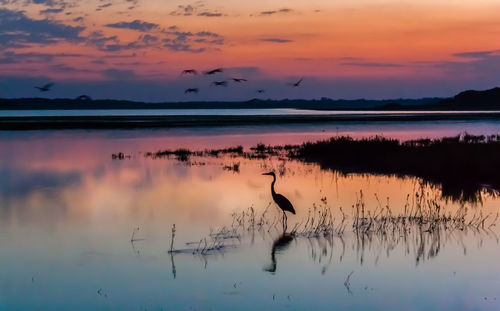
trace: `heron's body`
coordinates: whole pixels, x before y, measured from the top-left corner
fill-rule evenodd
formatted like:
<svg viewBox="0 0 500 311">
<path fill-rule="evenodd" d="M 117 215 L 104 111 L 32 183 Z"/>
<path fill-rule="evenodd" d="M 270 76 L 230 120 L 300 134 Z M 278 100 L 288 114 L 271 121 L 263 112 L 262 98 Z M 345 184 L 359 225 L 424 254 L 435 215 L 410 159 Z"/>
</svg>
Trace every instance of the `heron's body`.
<svg viewBox="0 0 500 311">
<path fill-rule="evenodd" d="M 283 212 L 287 211 L 293 214 L 296 214 L 295 210 L 293 206 L 289 200 L 284 196 L 275 192 L 274 185 L 276 180 L 275 176 L 274 179 L 271 185 L 271 190 L 273 199 L 278 206 Z"/>
<path fill-rule="evenodd" d="M 272 197 L 274 201 L 283 212 L 283 223 L 284 229 L 286 228 L 287 220 L 286 212 L 289 212 L 293 214 L 296 214 L 295 210 L 293 206 L 289 200 L 284 196 L 275 192 L 274 186 L 276 181 L 276 176 L 274 172 L 269 172 L 271 173 L 266 173 L 262 175 L 268 175 L 273 176 L 273 181 L 271 185 L 271 191 Z"/>
</svg>

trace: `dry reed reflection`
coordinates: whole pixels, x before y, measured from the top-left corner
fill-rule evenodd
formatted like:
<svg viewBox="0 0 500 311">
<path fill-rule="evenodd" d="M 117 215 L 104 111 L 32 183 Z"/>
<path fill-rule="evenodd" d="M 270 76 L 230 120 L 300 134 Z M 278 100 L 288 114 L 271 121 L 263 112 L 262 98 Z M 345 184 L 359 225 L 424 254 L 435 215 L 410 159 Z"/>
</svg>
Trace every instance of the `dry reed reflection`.
<svg viewBox="0 0 500 311">
<path fill-rule="evenodd" d="M 407 195 L 406 202 L 400 213 L 392 208 L 388 200 L 383 205 L 375 194 L 377 205 L 368 207 L 365 202 L 363 191 L 359 191 L 357 199 L 348 212 L 341 207 L 334 209 L 329 205 L 326 197 L 321 198 L 320 203 L 309 208 L 306 218 L 296 221 L 291 227 L 290 231 L 286 233 L 286 227 L 280 228 L 280 217 L 270 209 L 271 203 L 258 215 L 253 206 L 241 212 L 232 214 L 232 224 L 210 232 L 209 236 L 187 244 L 190 248 L 169 251 L 173 264 L 173 254 L 189 254 L 201 256 L 205 263 L 211 255 L 222 254 L 230 249 L 234 250 L 244 246 L 251 247 L 255 238 L 255 232 L 259 232 L 264 241 L 272 240 L 271 253 L 271 263 L 263 270 L 273 274 L 277 272 L 278 256 L 291 246 L 291 242 L 306 243 L 310 258 L 321 266 L 321 274 L 325 274 L 333 262 L 341 263 L 349 251 L 353 251 L 359 265 L 363 266 L 369 256 L 374 265 L 378 265 L 381 258 L 389 258 L 391 254 L 397 250 L 401 250 L 413 259 L 415 266 L 438 256 L 446 244 L 457 244 L 462 246 L 464 255 L 467 255 L 467 238 L 472 238 L 480 248 L 484 239 L 492 239 L 499 245 L 500 239 L 492 229 L 496 226 L 500 213 L 483 213 L 483 209 L 476 209 L 462 205 L 457 208 L 443 206 L 436 198 L 425 192 L 422 187 L 420 191 Z M 345 287 L 351 295 L 349 276 Z M 227 241 L 238 241 L 237 245 Z"/>
</svg>

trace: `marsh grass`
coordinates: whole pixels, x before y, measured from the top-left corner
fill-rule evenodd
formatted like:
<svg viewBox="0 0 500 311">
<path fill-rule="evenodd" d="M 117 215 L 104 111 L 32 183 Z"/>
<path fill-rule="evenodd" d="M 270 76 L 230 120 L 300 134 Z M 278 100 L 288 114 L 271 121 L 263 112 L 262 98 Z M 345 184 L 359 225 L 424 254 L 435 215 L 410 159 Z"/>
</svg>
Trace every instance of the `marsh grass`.
<svg viewBox="0 0 500 311">
<path fill-rule="evenodd" d="M 500 188 L 500 135 L 476 136 L 465 132 L 460 135 L 438 139 L 423 139 L 404 141 L 377 136 L 363 139 L 355 139 L 345 136 L 332 137 L 328 140 L 306 143 L 299 145 L 271 146 L 260 143 L 246 150 L 241 146 L 222 149 L 208 149 L 201 151 L 192 151 L 187 149 L 167 150 L 145 153 L 144 156 L 152 159 L 173 158 L 193 166 L 197 163 L 190 160 L 194 157 L 224 157 L 250 159 L 264 159 L 275 158 L 285 162 L 291 160 L 318 164 L 323 170 L 331 170 L 346 175 L 353 173 L 358 174 L 373 174 L 392 175 L 401 177 L 410 176 L 420 178 L 426 182 L 441 187 L 443 198 L 464 202 L 481 202 L 483 192 L 498 197 Z M 223 170 L 239 172 L 240 168 L 239 161 L 223 165 Z"/>
<path fill-rule="evenodd" d="M 240 162 L 236 162 L 229 165 L 225 165 L 224 164 L 223 169 L 229 171 L 233 171 L 235 173 L 239 173 L 240 171 Z"/>
<path fill-rule="evenodd" d="M 167 149 L 154 152 L 147 152 L 143 154 L 147 158 L 157 159 L 174 157 L 178 160 L 184 162 L 188 161 L 192 157 L 218 157 L 222 155 L 231 155 L 236 156 L 244 154 L 242 146 L 237 146 L 235 147 L 226 148 L 220 149 L 208 149 L 201 151 L 192 151 L 188 149 L 182 148 L 174 150 Z"/>
<path fill-rule="evenodd" d="M 500 135 L 477 136 L 465 133 L 452 137 L 447 137 L 439 139 L 426 139 L 412 140 L 403 142 L 378 136 L 373 138 L 356 140 L 349 137 L 334 137 L 327 140 L 304 144 L 291 149 L 288 154 L 289 158 L 307 162 L 319 164 L 321 168 L 337 171 L 344 174 L 355 173 L 365 173 L 404 176 L 415 176 L 432 183 L 441 185 L 443 196 L 456 200 L 465 200 L 469 201 L 478 200 L 478 195 L 482 189 L 500 189 L 500 163 L 498 159 L 500 152 Z"/>
<path fill-rule="evenodd" d="M 326 197 L 321 198 L 319 202 L 314 204 L 299 220 L 289 225 L 287 235 L 298 241 L 304 241 L 308 245 L 310 258 L 322 266 L 321 273 L 325 273 L 332 263 L 335 253 L 341 263 L 349 250 L 354 250 L 358 263 L 362 266 L 367 259 L 366 251 L 376 254 L 374 261 L 377 265 L 380 258 L 387 257 L 396 249 L 404 249 L 406 255 L 413 254 L 416 265 L 438 256 L 446 243 L 455 243 L 462 246 L 465 254 L 468 246 L 462 240 L 470 233 L 482 243 L 484 238 L 494 237 L 498 244 L 500 241 L 493 230 L 499 218 L 499 213 L 486 213 L 480 208 L 463 205 L 443 205 L 441 200 L 422 189 L 407 195 L 404 205 L 396 208 L 392 207 L 389 199 L 380 200 L 377 193 L 371 206 L 367 206 L 363 191 L 358 192 L 355 201 L 349 210 L 342 207 L 335 208 L 330 205 Z M 220 254 L 243 245 L 249 236 L 253 245 L 255 233 L 260 233 L 263 239 L 274 239 L 276 235 L 283 236 L 280 212 L 270 203 L 259 212 L 252 206 L 242 211 L 232 213 L 230 224 L 217 229 L 210 229 L 208 236 L 186 244 L 191 247 L 181 250 L 173 250 L 174 254 L 185 254 L 202 255 L 206 264 L 207 256 Z M 340 250 L 333 250 L 340 243 Z"/>
<path fill-rule="evenodd" d="M 118 160 L 131 159 L 131 155 L 127 155 L 122 152 L 119 152 L 115 154 L 112 154 L 112 159 L 114 160 Z"/>
</svg>

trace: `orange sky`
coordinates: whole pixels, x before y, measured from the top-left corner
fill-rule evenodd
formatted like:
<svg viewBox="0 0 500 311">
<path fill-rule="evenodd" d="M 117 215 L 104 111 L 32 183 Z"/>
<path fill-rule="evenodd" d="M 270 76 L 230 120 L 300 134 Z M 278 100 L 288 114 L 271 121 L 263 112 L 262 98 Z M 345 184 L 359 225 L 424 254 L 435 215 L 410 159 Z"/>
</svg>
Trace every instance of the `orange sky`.
<svg viewBox="0 0 500 311">
<path fill-rule="evenodd" d="M 436 92 L 426 81 L 443 82 L 442 92 L 455 92 L 466 86 L 484 88 L 498 84 L 500 61 L 500 2 L 491 0 L 473 1 L 382 1 L 361 0 L 345 2 L 321 1 L 254 1 L 250 3 L 222 1 L 183 2 L 152 0 L 128 1 L 124 0 L 92 1 L 63 0 L 45 1 L 35 4 L 13 0 L 3 7 L 1 14 L 4 21 L 0 23 L 0 66 L 3 83 L 13 83 L 10 78 L 80 83 L 92 91 L 98 87 L 87 85 L 91 82 L 144 81 L 159 83 L 171 83 L 182 92 L 189 83 L 178 77 L 181 70 L 188 68 L 203 70 L 217 67 L 230 68 L 228 75 L 244 76 L 255 82 L 252 88 L 273 83 L 286 83 L 304 76 L 318 84 L 319 90 L 330 96 L 328 83 L 348 81 L 360 90 L 358 97 L 370 96 L 374 87 L 369 82 L 378 79 L 388 80 L 384 87 L 391 88 L 391 81 L 408 81 L 408 87 L 419 80 L 407 97 L 417 97 L 422 88 L 429 90 L 420 96 L 429 96 Z M 310 97 L 310 93 L 318 91 L 311 83 L 301 96 Z M 285 91 L 278 90 L 270 97 L 286 97 Z M 23 93 L 16 89 L 13 93 Z"/>
</svg>

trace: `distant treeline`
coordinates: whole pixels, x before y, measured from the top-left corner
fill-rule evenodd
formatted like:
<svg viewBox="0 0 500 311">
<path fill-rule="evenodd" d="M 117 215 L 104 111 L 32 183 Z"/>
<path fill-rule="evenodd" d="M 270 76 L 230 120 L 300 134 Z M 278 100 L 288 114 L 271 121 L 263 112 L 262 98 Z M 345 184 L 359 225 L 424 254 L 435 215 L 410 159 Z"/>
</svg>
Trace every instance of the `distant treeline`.
<svg viewBox="0 0 500 311">
<path fill-rule="evenodd" d="M 0 99 L 0 110 L 44 110 L 65 109 L 69 110 L 80 109 L 243 109 L 288 108 L 322 110 L 448 110 L 500 110 L 500 87 L 484 91 L 465 91 L 451 98 L 394 99 L 388 100 L 368 100 L 364 99 L 350 100 L 336 100 L 325 98 L 314 100 L 293 100 L 289 99 L 279 100 L 273 100 L 253 99 L 248 101 L 230 102 L 210 101 L 149 103 L 143 102 L 116 100 L 94 100 L 87 96 L 83 95 L 73 99 L 20 98 L 16 99 Z"/>
<path fill-rule="evenodd" d="M 377 109 L 387 105 L 389 107 L 395 104 L 399 107 L 417 106 L 436 103 L 442 100 L 437 98 L 415 99 L 381 100 L 334 100 L 325 98 L 318 100 L 269 100 L 253 99 L 249 101 L 237 102 L 203 101 L 197 102 L 148 103 L 142 102 L 115 100 L 69 99 L 23 98 L 18 99 L 0 99 L 0 110 L 44 110 L 65 109 L 69 110 L 82 109 L 249 109 L 286 108 L 325 110 Z"/>
</svg>

